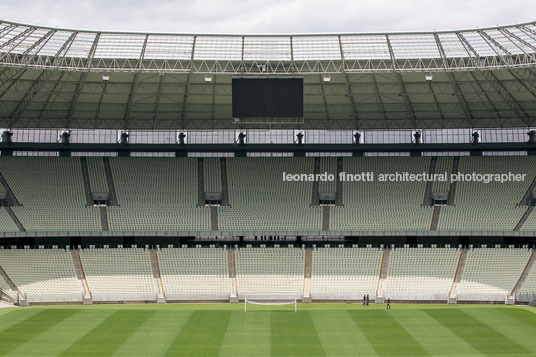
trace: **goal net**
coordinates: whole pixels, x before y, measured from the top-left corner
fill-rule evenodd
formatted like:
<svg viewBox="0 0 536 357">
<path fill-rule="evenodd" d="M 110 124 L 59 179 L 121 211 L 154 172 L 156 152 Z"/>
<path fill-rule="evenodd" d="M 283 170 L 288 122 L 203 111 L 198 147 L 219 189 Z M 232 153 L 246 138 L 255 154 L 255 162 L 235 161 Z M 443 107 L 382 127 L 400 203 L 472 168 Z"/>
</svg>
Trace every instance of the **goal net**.
<svg viewBox="0 0 536 357">
<path fill-rule="evenodd" d="M 286 294 L 249 294 L 245 295 L 244 302 L 244 311 L 247 312 L 247 308 L 248 304 L 259 305 L 294 305 L 294 311 L 297 312 L 297 299 L 296 295 Z"/>
</svg>

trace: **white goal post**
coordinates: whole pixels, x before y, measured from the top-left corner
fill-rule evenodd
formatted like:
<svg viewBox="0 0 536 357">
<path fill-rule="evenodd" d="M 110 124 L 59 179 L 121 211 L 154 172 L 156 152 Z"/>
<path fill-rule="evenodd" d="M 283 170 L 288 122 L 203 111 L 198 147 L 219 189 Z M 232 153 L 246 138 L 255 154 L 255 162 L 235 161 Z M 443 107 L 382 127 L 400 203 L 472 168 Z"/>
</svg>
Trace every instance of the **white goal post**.
<svg viewBox="0 0 536 357">
<path fill-rule="evenodd" d="M 298 311 L 297 310 L 297 296 L 290 294 L 248 294 L 244 296 L 244 311 L 247 312 L 247 304 L 262 305 L 294 305 L 294 312 Z"/>
</svg>

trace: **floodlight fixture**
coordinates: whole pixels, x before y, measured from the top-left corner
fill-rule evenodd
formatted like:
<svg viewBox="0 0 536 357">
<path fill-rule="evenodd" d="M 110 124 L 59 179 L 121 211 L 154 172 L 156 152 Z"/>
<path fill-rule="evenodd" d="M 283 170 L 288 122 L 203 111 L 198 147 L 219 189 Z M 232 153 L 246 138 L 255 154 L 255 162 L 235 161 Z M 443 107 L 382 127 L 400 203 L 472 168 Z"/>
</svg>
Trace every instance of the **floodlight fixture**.
<svg viewBox="0 0 536 357">
<path fill-rule="evenodd" d="M 330 82 L 331 80 L 331 75 L 329 74 L 323 74 L 322 78 L 323 82 Z"/>
<path fill-rule="evenodd" d="M 60 142 L 65 145 L 68 145 L 70 142 L 71 131 L 70 129 L 66 129 L 59 132 L 58 142 Z"/>
<path fill-rule="evenodd" d="M 530 130 L 527 134 L 529 137 L 528 144 L 536 144 L 536 130 Z"/>
<path fill-rule="evenodd" d="M 109 81 L 110 79 L 110 73 L 108 72 L 103 72 L 102 75 L 102 80 L 105 81 Z"/>
<path fill-rule="evenodd" d="M 186 132 L 184 131 L 180 131 L 177 136 L 177 143 L 180 145 L 185 145 L 186 143 Z"/>
<path fill-rule="evenodd" d="M 7 144 L 11 144 L 12 142 L 12 138 L 11 138 L 13 135 L 12 131 L 8 129 L 3 129 L 2 132 L 1 137 L 1 141 Z"/>
<path fill-rule="evenodd" d="M 304 144 L 305 138 L 305 136 L 303 130 L 295 130 L 295 138 L 296 138 L 295 142 L 297 145 L 301 145 Z"/>
<path fill-rule="evenodd" d="M 431 72 L 426 72 L 425 75 L 425 80 L 428 81 L 432 81 L 433 79 L 433 73 Z"/>
<path fill-rule="evenodd" d="M 359 130 L 357 130 L 353 132 L 353 144 L 358 145 L 363 143 L 363 131 Z"/>
<path fill-rule="evenodd" d="M 481 141 L 480 131 L 479 130 L 476 130 L 472 131 L 472 143 L 475 144 L 479 144 Z"/>
<path fill-rule="evenodd" d="M 245 130 L 241 130 L 237 132 L 236 135 L 235 141 L 240 145 L 245 145 L 246 143 L 246 139 L 247 135 Z"/>
<path fill-rule="evenodd" d="M 418 129 L 414 131 L 413 136 L 414 140 L 413 141 L 414 144 L 421 144 L 422 142 L 422 130 Z"/>
<path fill-rule="evenodd" d="M 127 145 L 129 142 L 129 134 L 128 130 L 123 130 L 119 132 L 118 133 L 118 143 L 119 143 L 123 145 Z"/>
</svg>

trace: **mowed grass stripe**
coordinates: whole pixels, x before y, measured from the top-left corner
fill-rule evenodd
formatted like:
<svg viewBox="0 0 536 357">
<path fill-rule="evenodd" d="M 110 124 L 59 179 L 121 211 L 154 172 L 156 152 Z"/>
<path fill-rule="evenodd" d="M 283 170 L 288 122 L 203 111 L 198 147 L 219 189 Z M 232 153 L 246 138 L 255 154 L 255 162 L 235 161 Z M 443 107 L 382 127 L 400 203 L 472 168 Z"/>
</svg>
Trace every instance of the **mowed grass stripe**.
<svg viewBox="0 0 536 357">
<path fill-rule="evenodd" d="M 42 311 L 38 309 L 23 309 L 17 308 L 19 309 L 12 309 L 7 313 L 3 315 L 0 315 L 0 335 L 6 329 L 11 327 L 24 320 Z"/>
<path fill-rule="evenodd" d="M 532 353 L 521 345 L 495 330 L 490 326 L 477 320 L 466 312 L 470 310 L 460 310 L 452 309 L 448 310 L 433 309 L 429 310 L 422 310 L 452 331 L 482 353 L 486 355 L 501 355 L 508 356 L 529 355 Z M 492 309 L 481 310 L 484 314 L 491 313 Z"/>
<path fill-rule="evenodd" d="M 290 311 L 273 311 L 271 314 L 271 356 L 326 356 L 324 351 L 311 316 L 315 312 L 305 311 L 292 312 Z"/>
<path fill-rule="evenodd" d="M 41 310 L 34 314 L 10 327 L 3 330 L 0 334 L 0 355 L 5 355 L 16 348 L 24 344 L 36 336 L 46 331 L 56 324 L 60 323 L 78 311 L 75 310 Z"/>
<path fill-rule="evenodd" d="M 225 335 L 232 311 L 217 311 L 205 310 L 203 311 L 194 311 L 190 317 L 184 325 L 181 331 L 177 334 L 175 339 L 167 351 L 165 355 L 170 356 L 184 355 L 189 356 L 213 356 L 218 354 Z"/>
<path fill-rule="evenodd" d="M 421 356 L 428 355 L 427 351 L 406 331 L 404 327 L 395 320 L 391 315 L 392 311 L 382 310 L 371 310 L 367 311 L 359 310 L 348 311 L 350 315 L 361 330 L 369 342 L 374 348 L 376 352 L 379 356 Z"/>
<path fill-rule="evenodd" d="M 378 356 L 374 349 L 370 344 L 361 330 L 354 321 L 347 311 L 315 311 L 311 315 L 324 351 L 327 356 Z"/>
<path fill-rule="evenodd" d="M 11 351 L 8 355 L 19 356 L 57 356 L 81 337 L 83 336 L 113 313 L 113 311 L 91 310 L 80 310 L 76 309 L 74 314 L 51 327 L 42 333 L 34 337 L 24 344 Z"/>
<path fill-rule="evenodd" d="M 404 326 L 405 330 L 431 355 L 454 356 L 482 356 L 482 354 L 472 346 L 436 320 L 421 310 L 391 310 L 390 314 L 399 324 Z"/>
<path fill-rule="evenodd" d="M 146 320 L 153 314 L 153 311 L 147 310 L 120 310 L 115 312 L 75 342 L 60 355 L 63 356 L 111 356 L 115 350 L 124 343 L 131 334 Z"/>
<path fill-rule="evenodd" d="M 189 311 L 156 311 L 114 352 L 113 356 L 163 356 L 177 335 L 177 332 L 182 330 L 192 313 Z"/>
<path fill-rule="evenodd" d="M 254 311 L 250 312 L 236 311 L 232 313 L 220 351 L 220 356 L 241 356 L 245 357 L 252 356 L 270 356 L 271 352 L 271 312 L 265 311 Z"/>
<path fill-rule="evenodd" d="M 519 315 L 510 315 L 515 310 L 508 307 L 500 307 L 484 312 L 477 309 L 467 310 L 467 314 L 505 336 L 509 339 L 524 347 L 531 352 L 531 355 L 536 355 L 536 345 L 535 341 L 536 331 L 535 325 L 530 326 L 530 325 L 523 321 Z M 532 318 L 533 324 L 536 324 L 536 318 L 531 314 L 525 311 L 525 314 Z M 518 309 L 514 309 L 522 313 L 524 312 Z"/>
<path fill-rule="evenodd" d="M 536 315 L 534 315 L 536 309 L 532 308 L 533 312 L 526 309 L 514 308 L 508 307 L 510 308 L 499 308 L 496 310 L 512 319 L 516 319 L 519 322 L 523 324 L 530 329 L 536 334 Z"/>
</svg>

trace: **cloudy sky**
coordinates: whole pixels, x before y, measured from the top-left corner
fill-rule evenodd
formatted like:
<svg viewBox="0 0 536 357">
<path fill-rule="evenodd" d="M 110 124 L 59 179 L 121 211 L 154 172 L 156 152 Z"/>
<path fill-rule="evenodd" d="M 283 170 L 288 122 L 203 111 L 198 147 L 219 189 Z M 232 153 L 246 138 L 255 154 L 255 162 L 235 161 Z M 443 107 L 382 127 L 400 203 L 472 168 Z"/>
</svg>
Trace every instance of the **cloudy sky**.
<svg viewBox="0 0 536 357">
<path fill-rule="evenodd" d="M 0 19 L 9 21 L 77 29 L 153 32 L 202 33 L 304 33 L 327 32 L 374 32 L 444 30 L 493 26 L 532 21 L 536 20 L 536 0 L 499 1 L 495 0 L 367 0 L 211 0 L 36 0 L 32 1 L 0 0 Z"/>
</svg>

